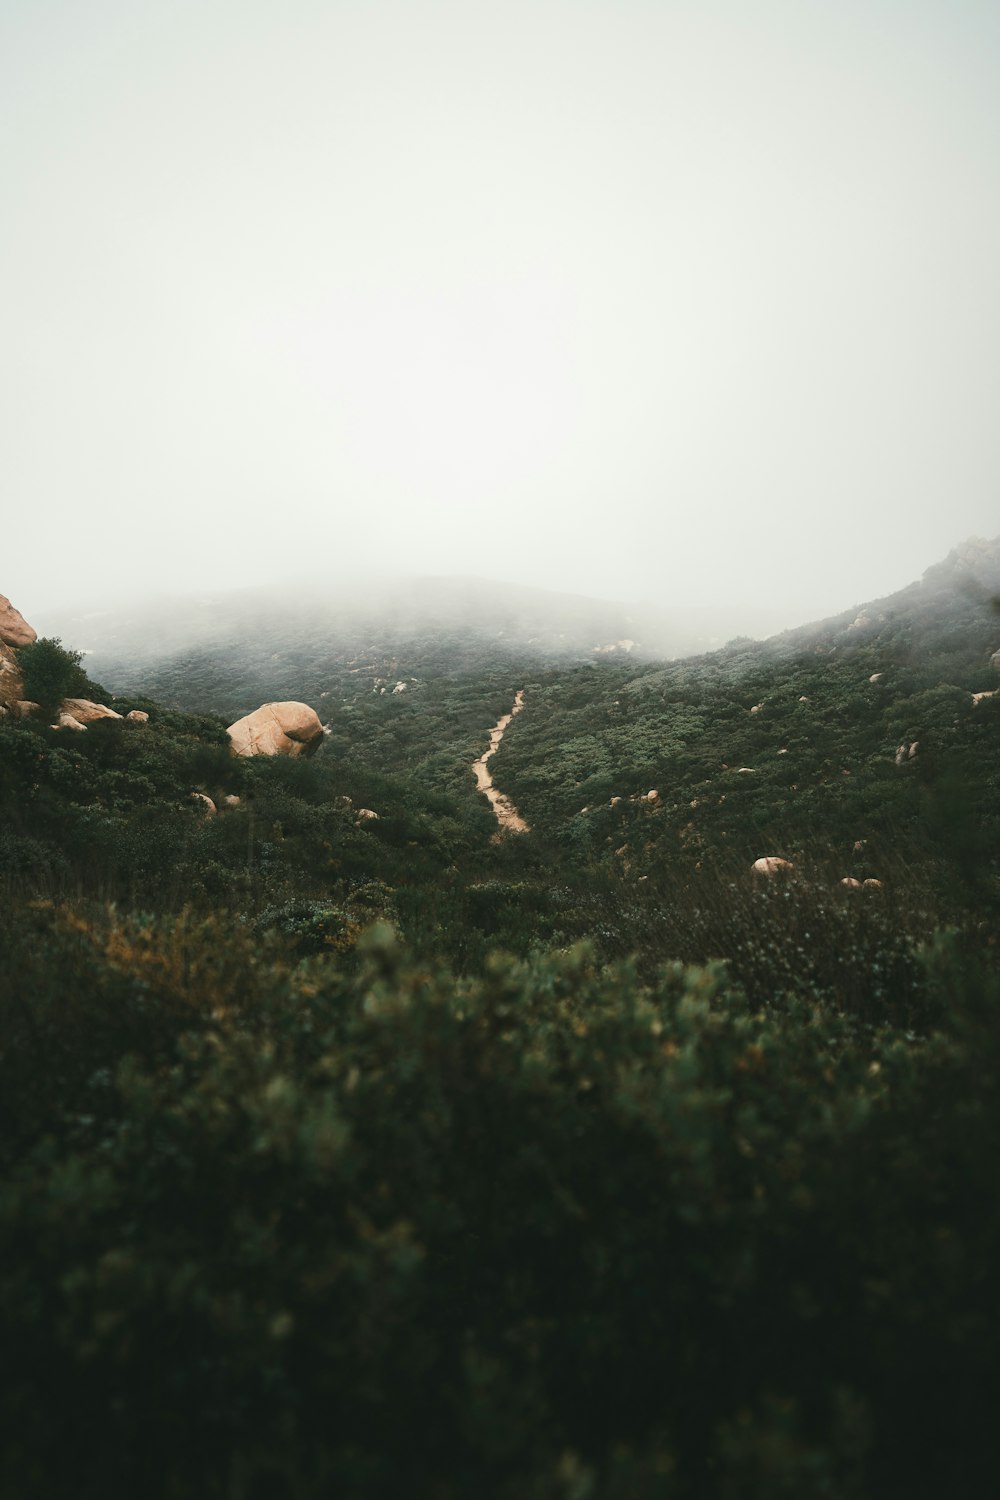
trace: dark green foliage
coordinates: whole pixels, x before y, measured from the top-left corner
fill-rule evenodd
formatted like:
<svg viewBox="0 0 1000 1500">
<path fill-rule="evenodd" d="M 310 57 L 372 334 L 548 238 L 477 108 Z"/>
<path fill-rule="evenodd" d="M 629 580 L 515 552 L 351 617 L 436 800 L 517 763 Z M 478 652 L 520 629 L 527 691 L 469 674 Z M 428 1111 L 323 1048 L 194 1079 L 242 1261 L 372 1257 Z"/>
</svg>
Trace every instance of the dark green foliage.
<svg viewBox="0 0 1000 1500">
<path fill-rule="evenodd" d="M 26 1500 L 100 1496 L 498 1500 L 916 1500 L 989 1492 L 997 1315 L 1000 993 L 997 969 L 1000 703 L 988 657 L 999 644 L 989 548 L 865 614 L 681 663 L 559 662 L 451 638 L 407 640 L 412 655 L 308 651 L 309 684 L 290 655 L 241 657 L 236 706 L 215 693 L 209 657 L 190 712 L 131 697 L 150 722 L 99 722 L 82 734 L 4 718 L 0 731 L 0 1495 Z M 217 707 L 231 716 L 265 697 L 332 698 L 333 731 L 313 760 L 234 759 Z M 469 768 L 519 687 L 526 699 L 491 766 L 533 831 L 502 838 Z M 748 867 L 762 853 L 794 859 L 790 878 L 761 881 Z"/>
<path fill-rule="evenodd" d="M 65 649 L 59 638 L 41 638 L 19 649 L 17 659 L 26 699 L 37 703 L 46 714 L 51 715 L 65 697 L 87 698 L 93 701 L 106 702 L 108 697 L 104 689 L 90 680 L 82 667 L 83 653 Z"/>
<path fill-rule="evenodd" d="M 600 972 L 587 948 L 527 963 L 495 957 L 475 982 L 413 964 L 386 928 L 371 929 L 352 975 L 324 958 L 299 966 L 223 924 L 190 916 L 153 922 L 80 907 L 26 913 L 0 991 L 5 1042 L 0 1093 L 6 1176 L 0 1215 L 7 1253 L 0 1292 L 7 1369 L 2 1479 L 7 1494 L 484 1495 L 938 1495 L 950 1485 L 974 1493 L 990 1470 L 988 1385 L 998 1324 L 991 1284 L 999 1228 L 990 1185 L 999 1139 L 995 974 L 943 944 L 922 960 L 941 996 L 945 1028 L 923 1038 L 870 1028 L 801 1001 L 755 1012 L 721 970 L 668 967 L 647 987 L 627 968 Z"/>
</svg>

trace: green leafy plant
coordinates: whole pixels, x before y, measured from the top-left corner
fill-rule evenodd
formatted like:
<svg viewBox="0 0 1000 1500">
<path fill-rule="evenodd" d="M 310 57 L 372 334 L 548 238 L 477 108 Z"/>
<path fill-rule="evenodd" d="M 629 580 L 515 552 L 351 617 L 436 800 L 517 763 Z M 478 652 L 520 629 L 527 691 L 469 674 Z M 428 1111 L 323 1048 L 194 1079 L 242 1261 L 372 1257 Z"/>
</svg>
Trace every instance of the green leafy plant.
<svg viewBox="0 0 1000 1500">
<path fill-rule="evenodd" d="M 100 686 L 91 682 L 82 667 L 83 653 L 64 648 L 59 638 L 44 637 L 20 648 L 18 655 L 18 667 L 23 681 L 26 698 L 39 704 L 45 714 L 53 714 L 65 697 L 87 697 L 102 701 L 108 696 Z"/>
</svg>

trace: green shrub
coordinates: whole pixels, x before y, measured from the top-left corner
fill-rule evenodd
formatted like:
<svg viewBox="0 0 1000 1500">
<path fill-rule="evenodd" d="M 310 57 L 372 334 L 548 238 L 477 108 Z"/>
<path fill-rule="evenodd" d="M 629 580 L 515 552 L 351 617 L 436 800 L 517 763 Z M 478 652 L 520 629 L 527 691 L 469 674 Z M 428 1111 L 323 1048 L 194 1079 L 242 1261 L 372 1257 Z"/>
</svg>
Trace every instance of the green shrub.
<svg viewBox="0 0 1000 1500">
<path fill-rule="evenodd" d="M 59 638 L 41 638 L 20 648 L 18 655 L 18 667 L 23 681 L 25 697 L 31 701 L 37 702 L 45 713 L 52 715 L 65 697 L 85 697 L 105 702 L 108 696 L 103 688 L 90 681 L 82 667 L 82 652 L 64 649 Z"/>
<path fill-rule="evenodd" d="M 604 971 L 587 945 L 524 962 L 494 955 L 476 980 L 414 962 L 387 927 L 369 930 L 350 969 L 326 957 L 300 964 L 219 919 L 127 917 L 102 908 L 41 906 L 19 914 L 11 962 L 0 977 L 1 1315 L 5 1362 L 0 1491 L 20 1495 L 171 1495 L 542 1496 L 938 1496 L 952 1484 L 978 1494 L 992 1469 L 989 1385 L 999 1327 L 991 1288 L 1000 1230 L 992 1187 L 1000 1130 L 995 1092 L 997 983 L 989 968 L 945 938 L 925 958 L 948 1025 L 923 1039 L 868 1026 L 791 995 L 775 1013 L 752 1009 L 722 968 L 667 967 L 648 985 L 626 966 Z"/>
</svg>

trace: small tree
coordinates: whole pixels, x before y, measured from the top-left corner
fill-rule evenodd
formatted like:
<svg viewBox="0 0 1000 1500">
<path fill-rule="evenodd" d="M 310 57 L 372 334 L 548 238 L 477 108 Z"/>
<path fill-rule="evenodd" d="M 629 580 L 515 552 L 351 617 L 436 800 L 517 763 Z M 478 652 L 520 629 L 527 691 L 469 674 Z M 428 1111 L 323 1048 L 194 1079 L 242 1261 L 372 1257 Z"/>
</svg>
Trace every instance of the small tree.
<svg viewBox="0 0 1000 1500">
<path fill-rule="evenodd" d="M 104 697 L 103 690 L 89 680 L 82 668 L 82 652 L 64 649 L 59 638 L 42 638 L 19 649 L 17 659 L 26 698 L 39 704 L 46 714 L 54 713 L 65 697 L 98 695 Z"/>
</svg>

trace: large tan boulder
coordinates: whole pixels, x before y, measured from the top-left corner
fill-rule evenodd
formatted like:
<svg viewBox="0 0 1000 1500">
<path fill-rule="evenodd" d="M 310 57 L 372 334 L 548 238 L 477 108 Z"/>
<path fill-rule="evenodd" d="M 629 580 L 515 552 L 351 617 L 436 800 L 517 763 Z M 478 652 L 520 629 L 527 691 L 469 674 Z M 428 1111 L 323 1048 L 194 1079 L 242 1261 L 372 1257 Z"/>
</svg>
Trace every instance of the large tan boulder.
<svg viewBox="0 0 1000 1500">
<path fill-rule="evenodd" d="M 755 860 L 751 868 L 754 874 L 767 877 L 780 876 L 791 872 L 794 867 L 791 861 L 779 856 L 765 856 Z"/>
<path fill-rule="evenodd" d="M 37 638 L 37 633 L 27 622 L 6 596 L 0 595 L 0 642 L 8 646 L 16 648 L 33 643 Z"/>
<path fill-rule="evenodd" d="M 228 728 L 232 751 L 238 756 L 273 755 L 298 756 L 311 754 L 323 739 L 323 725 L 314 710 L 304 703 L 291 701 L 265 704 L 252 713 L 237 721 Z"/>
<path fill-rule="evenodd" d="M 104 719 L 121 720 L 121 715 L 105 705 L 88 700 L 73 698 L 65 698 L 62 703 L 60 710 L 61 714 L 72 716 L 79 724 L 85 726 L 95 721 Z"/>
</svg>

